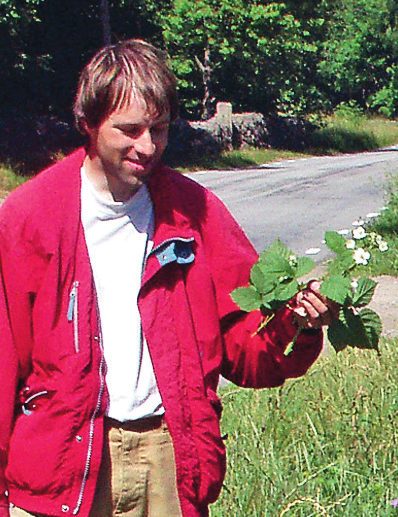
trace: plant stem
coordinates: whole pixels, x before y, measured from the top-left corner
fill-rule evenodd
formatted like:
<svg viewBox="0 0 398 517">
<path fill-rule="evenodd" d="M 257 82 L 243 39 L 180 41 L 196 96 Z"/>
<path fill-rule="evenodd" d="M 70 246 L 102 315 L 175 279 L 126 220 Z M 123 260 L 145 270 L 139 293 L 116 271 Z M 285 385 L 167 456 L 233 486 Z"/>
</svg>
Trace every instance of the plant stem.
<svg viewBox="0 0 398 517">
<path fill-rule="evenodd" d="M 295 344 L 298 338 L 302 331 L 305 327 L 308 321 L 308 318 L 305 318 L 300 324 L 292 340 L 288 345 L 284 352 L 284 355 L 287 356 L 292 352 Z"/>
</svg>

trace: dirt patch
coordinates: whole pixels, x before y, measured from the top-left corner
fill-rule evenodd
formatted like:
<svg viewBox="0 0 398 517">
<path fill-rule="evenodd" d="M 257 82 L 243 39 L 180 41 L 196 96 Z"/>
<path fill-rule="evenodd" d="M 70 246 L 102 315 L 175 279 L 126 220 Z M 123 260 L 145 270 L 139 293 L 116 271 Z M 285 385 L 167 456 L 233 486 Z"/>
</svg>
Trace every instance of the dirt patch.
<svg viewBox="0 0 398 517">
<path fill-rule="evenodd" d="M 373 308 L 378 313 L 382 319 L 383 325 L 383 335 L 389 338 L 394 337 L 398 337 L 398 277 L 384 276 L 374 278 L 378 283 L 373 299 L 369 306 Z"/>
</svg>

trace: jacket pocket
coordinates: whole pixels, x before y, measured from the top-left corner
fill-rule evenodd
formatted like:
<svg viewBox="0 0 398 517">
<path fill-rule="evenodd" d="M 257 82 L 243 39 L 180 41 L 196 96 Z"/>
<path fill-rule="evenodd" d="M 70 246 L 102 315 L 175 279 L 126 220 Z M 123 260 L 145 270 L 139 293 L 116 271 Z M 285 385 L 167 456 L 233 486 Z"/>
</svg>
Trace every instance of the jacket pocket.
<svg viewBox="0 0 398 517">
<path fill-rule="evenodd" d="M 80 352 L 79 334 L 79 327 L 78 323 L 79 315 L 79 298 L 78 294 L 79 288 L 79 282 L 75 281 L 72 286 L 69 296 L 69 301 L 67 315 L 67 319 L 73 326 L 73 337 L 75 352 L 78 353 Z"/>
</svg>

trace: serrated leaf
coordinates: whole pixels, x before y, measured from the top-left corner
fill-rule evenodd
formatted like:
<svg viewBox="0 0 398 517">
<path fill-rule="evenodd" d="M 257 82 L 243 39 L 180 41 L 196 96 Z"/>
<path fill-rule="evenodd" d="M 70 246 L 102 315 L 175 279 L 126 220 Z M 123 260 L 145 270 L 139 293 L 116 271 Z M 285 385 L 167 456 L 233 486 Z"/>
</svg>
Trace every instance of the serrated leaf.
<svg viewBox="0 0 398 517">
<path fill-rule="evenodd" d="M 350 279 L 345 277 L 342 275 L 333 275 L 323 281 L 320 290 L 322 295 L 326 296 L 330 300 L 334 301 L 340 305 L 344 305 L 347 299 L 351 294 L 351 283 Z"/>
<path fill-rule="evenodd" d="M 305 275 L 312 271 L 312 270 L 315 266 L 315 261 L 308 257 L 298 257 L 297 260 L 297 266 L 293 269 L 295 269 L 295 274 L 297 278 Z"/>
<path fill-rule="evenodd" d="M 275 253 L 268 253 L 266 257 L 258 262 L 258 265 L 262 272 L 266 277 L 268 276 L 273 277 L 278 280 L 288 278 L 294 278 L 294 272 L 287 259 Z"/>
<path fill-rule="evenodd" d="M 278 239 L 272 243 L 260 256 L 259 260 L 261 261 L 266 260 L 268 254 L 275 254 L 280 256 L 284 258 L 288 261 L 290 256 L 294 253 L 279 239 Z"/>
<path fill-rule="evenodd" d="M 363 307 L 369 304 L 374 294 L 376 286 L 377 286 L 377 282 L 367 277 L 360 277 L 357 281 L 357 287 L 354 294 L 352 298 L 352 305 L 355 307 Z"/>
<path fill-rule="evenodd" d="M 275 292 L 275 298 L 277 301 L 286 303 L 290 300 L 298 293 L 299 289 L 297 281 L 292 281 L 287 283 L 278 285 L 275 289 L 274 294 Z"/>
<path fill-rule="evenodd" d="M 342 252 L 332 260 L 329 264 L 328 272 L 330 275 L 339 274 L 343 274 L 347 272 L 352 269 L 355 265 L 355 261 L 354 259 L 352 250 L 348 249 Z"/>
<path fill-rule="evenodd" d="M 352 347 L 363 348 L 368 348 L 368 339 L 363 322 L 359 314 L 354 312 L 354 311 L 351 307 L 343 310 L 343 314 L 341 318 L 347 326 L 349 330 L 350 334 L 350 340 L 348 344 Z"/>
<path fill-rule="evenodd" d="M 327 231 L 325 234 L 325 238 L 326 246 L 332 251 L 337 254 L 339 254 L 343 253 L 346 249 L 346 242 L 344 237 L 338 233 L 334 231 Z"/>
<path fill-rule="evenodd" d="M 255 310 L 260 309 L 262 302 L 262 298 L 260 294 L 254 287 L 250 286 L 248 287 L 240 287 L 234 290 L 231 294 L 233 300 L 243 311 L 248 312 Z"/>
<path fill-rule="evenodd" d="M 372 309 L 365 308 L 358 313 L 351 308 L 345 308 L 340 315 L 341 320 L 348 329 L 350 337 L 347 343 L 349 346 L 361 349 L 373 349 L 378 350 L 378 345 L 382 329 L 382 324 L 378 315 Z"/>
<path fill-rule="evenodd" d="M 370 347 L 366 347 L 378 350 L 378 345 L 382 331 L 382 322 L 378 314 L 370 308 L 365 308 L 360 311 L 360 317 L 363 323 L 368 339 Z"/>
<path fill-rule="evenodd" d="M 348 328 L 340 319 L 335 319 L 328 328 L 327 334 L 331 345 L 332 345 L 336 352 L 339 352 L 345 349 L 348 345 L 350 338 L 350 333 Z"/>
<path fill-rule="evenodd" d="M 271 275 L 264 273 L 260 265 L 258 263 L 253 266 L 251 270 L 250 281 L 251 283 L 259 293 L 264 294 L 268 293 L 272 291 L 275 285 L 276 281 Z"/>
</svg>

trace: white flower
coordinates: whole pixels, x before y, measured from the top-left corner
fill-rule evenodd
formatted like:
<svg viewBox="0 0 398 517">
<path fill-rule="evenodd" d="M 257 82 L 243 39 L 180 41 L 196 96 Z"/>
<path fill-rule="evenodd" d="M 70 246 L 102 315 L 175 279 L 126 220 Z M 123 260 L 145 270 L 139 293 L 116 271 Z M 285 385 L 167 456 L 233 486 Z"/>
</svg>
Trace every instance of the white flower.
<svg viewBox="0 0 398 517">
<path fill-rule="evenodd" d="M 379 244 L 379 249 L 382 253 L 383 252 L 388 250 L 388 243 L 385 241 L 380 241 Z"/>
<path fill-rule="evenodd" d="M 353 256 L 356 263 L 356 264 L 361 265 L 367 265 L 370 258 L 370 253 L 362 248 L 358 248 L 358 249 L 354 251 Z"/>
<path fill-rule="evenodd" d="M 352 280 L 351 285 L 353 292 L 355 293 L 358 287 L 358 282 L 356 280 Z"/>
<path fill-rule="evenodd" d="M 357 220 L 353 221 L 352 225 L 355 226 L 362 226 L 364 224 L 364 220 L 360 219 L 361 220 Z"/>
<path fill-rule="evenodd" d="M 357 240 L 365 238 L 367 235 L 366 231 L 365 230 L 362 226 L 359 226 L 353 230 L 353 238 Z"/>
<path fill-rule="evenodd" d="M 293 255 L 293 254 L 289 256 L 289 260 L 288 261 L 290 266 L 297 266 L 297 259 L 296 255 Z"/>
<path fill-rule="evenodd" d="M 337 232 L 337 233 L 341 235 L 348 235 L 348 234 L 350 230 L 346 229 L 342 229 Z"/>
<path fill-rule="evenodd" d="M 368 213 L 366 217 L 369 218 L 376 218 L 381 214 L 378 212 L 370 212 L 372 213 Z"/>
<path fill-rule="evenodd" d="M 346 248 L 349 249 L 355 249 L 356 244 L 354 240 L 352 239 L 348 239 L 346 242 Z"/>
</svg>

